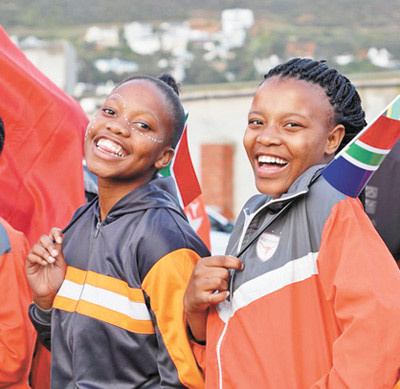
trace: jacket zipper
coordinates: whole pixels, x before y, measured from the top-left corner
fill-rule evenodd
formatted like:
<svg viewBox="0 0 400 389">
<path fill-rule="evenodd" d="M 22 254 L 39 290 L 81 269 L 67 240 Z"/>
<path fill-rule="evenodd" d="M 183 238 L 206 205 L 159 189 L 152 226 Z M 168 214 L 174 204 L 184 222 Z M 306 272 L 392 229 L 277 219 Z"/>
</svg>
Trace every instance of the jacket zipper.
<svg viewBox="0 0 400 389">
<path fill-rule="evenodd" d="M 94 235 L 94 239 L 91 239 L 89 251 L 89 256 L 87 264 L 87 268 L 89 266 L 91 259 L 93 251 L 93 248 L 95 244 L 95 240 L 96 240 L 99 234 L 102 223 L 101 221 L 97 221 L 96 227 Z M 87 270 L 85 278 L 80 294 L 77 304 L 78 305 L 81 300 L 81 296 L 82 296 L 85 285 L 87 273 Z M 77 321 L 76 320 L 77 312 L 75 311 L 74 313 L 73 322 Z M 72 331 L 71 338 L 71 345 L 73 344 L 73 338 L 74 334 Z M 72 369 L 74 372 L 74 360 L 72 357 Z M 72 348 L 71 346 L 70 348 L 70 349 L 73 356 Z M 74 382 L 74 386 L 76 384 L 75 380 Z M 71 326 L 73 326 L 72 323 Z"/>
<path fill-rule="evenodd" d="M 251 222 L 258 213 L 269 205 L 276 202 L 282 201 L 278 199 L 272 199 L 262 206 L 253 213 L 249 213 L 247 208 L 243 210 L 245 217 L 245 221 L 243 227 L 243 231 L 238 244 L 237 253 L 240 253 L 245 235 L 249 226 Z M 232 312 L 225 323 L 225 324 L 217 343 L 217 347 L 216 351 L 217 355 L 217 361 L 219 377 L 219 388 L 222 389 L 223 385 L 222 369 L 221 352 L 221 348 L 222 342 L 226 332 Z M 229 303 L 232 307 L 233 301 L 233 280 L 235 273 L 234 269 L 230 271 L 229 292 L 230 290 L 229 298 L 230 302 Z M 308 192 L 306 191 L 302 191 L 287 197 L 283 200 L 290 200 Z M 274 219 L 269 222 L 274 222 L 275 218 Z M 277 216 L 281 213 L 280 211 Z"/>
<path fill-rule="evenodd" d="M 96 226 L 95 235 L 94 237 L 97 238 L 100 231 L 100 226 L 101 228 L 102 222 L 100 221 L 98 221 Z"/>
</svg>

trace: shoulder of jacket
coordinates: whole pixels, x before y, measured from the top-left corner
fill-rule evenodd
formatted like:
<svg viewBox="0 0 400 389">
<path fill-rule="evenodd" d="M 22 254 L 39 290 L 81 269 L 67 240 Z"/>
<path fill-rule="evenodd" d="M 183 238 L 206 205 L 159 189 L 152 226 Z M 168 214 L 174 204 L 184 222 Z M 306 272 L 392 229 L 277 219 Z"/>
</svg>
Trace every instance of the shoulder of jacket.
<svg viewBox="0 0 400 389">
<path fill-rule="evenodd" d="M 11 252 L 13 249 L 13 247 L 17 247 L 18 244 L 25 247 L 29 243 L 27 243 L 25 235 L 21 232 L 13 228 L 8 222 L 1 218 L 0 219 L 0 255 L 2 255 Z"/>
<path fill-rule="evenodd" d="M 0 221 L 0 255 L 2 255 L 11 252 L 11 244 L 7 230 L 2 221 Z"/>
<path fill-rule="evenodd" d="M 305 197 L 308 207 L 316 209 L 332 208 L 335 204 L 339 202 L 347 199 L 346 195 L 340 192 L 329 184 L 322 176 L 309 188 L 309 191 Z"/>
</svg>

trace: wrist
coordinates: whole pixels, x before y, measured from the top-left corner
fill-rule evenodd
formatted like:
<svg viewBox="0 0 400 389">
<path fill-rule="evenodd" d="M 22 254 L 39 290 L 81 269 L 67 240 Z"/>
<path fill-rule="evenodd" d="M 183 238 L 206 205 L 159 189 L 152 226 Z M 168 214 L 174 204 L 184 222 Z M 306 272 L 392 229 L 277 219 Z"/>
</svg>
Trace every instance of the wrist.
<svg viewBox="0 0 400 389">
<path fill-rule="evenodd" d="M 50 297 L 39 297 L 34 295 L 33 298 L 33 300 L 36 306 L 40 309 L 44 311 L 47 311 L 52 309 L 54 298 L 56 296 Z"/>
<path fill-rule="evenodd" d="M 205 346 L 206 344 L 206 340 L 200 340 L 196 338 L 195 337 L 193 334 L 189 325 L 187 325 L 187 332 L 189 339 L 198 344 L 202 346 Z"/>
<path fill-rule="evenodd" d="M 206 333 L 208 313 L 208 309 L 199 313 L 187 313 L 186 318 L 188 333 L 189 337 L 197 343 L 201 344 L 206 341 Z"/>
<path fill-rule="evenodd" d="M 39 306 L 35 303 L 36 308 L 35 313 L 36 311 L 36 316 L 41 320 L 45 322 L 50 322 L 53 309 L 53 308 L 48 309 L 44 309 Z"/>
</svg>

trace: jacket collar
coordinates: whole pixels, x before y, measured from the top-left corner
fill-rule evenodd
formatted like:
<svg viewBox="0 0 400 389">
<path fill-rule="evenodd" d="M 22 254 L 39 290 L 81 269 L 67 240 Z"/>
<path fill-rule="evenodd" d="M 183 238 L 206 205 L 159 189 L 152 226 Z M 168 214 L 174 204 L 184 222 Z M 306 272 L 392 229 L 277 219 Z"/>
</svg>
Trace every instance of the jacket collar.
<svg viewBox="0 0 400 389">
<path fill-rule="evenodd" d="M 107 224 L 120 217 L 126 214 L 145 210 L 153 208 L 167 208 L 185 217 L 178 203 L 175 186 L 173 178 L 169 177 L 156 176 L 148 183 L 130 192 L 118 201 L 111 209 L 101 224 Z M 100 220 L 100 213 L 98 197 L 95 198 L 93 206 L 98 223 Z"/>
<path fill-rule="evenodd" d="M 262 209 L 267 208 L 274 212 L 279 212 L 287 203 L 296 198 L 304 196 L 308 192 L 310 187 L 316 180 L 320 175 L 320 171 L 327 165 L 323 164 L 319 164 L 313 166 L 308 169 L 293 182 L 286 193 L 285 193 L 278 198 L 274 199 L 269 195 L 264 195 L 260 196 L 259 200 L 254 205 L 249 207 L 250 213 L 258 213 Z"/>
</svg>

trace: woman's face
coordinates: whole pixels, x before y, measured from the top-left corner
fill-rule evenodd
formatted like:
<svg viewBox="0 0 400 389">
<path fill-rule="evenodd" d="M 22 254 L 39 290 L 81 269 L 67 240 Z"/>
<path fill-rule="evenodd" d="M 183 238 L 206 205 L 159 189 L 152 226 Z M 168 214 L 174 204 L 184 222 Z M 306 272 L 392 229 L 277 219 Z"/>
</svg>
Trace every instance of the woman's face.
<svg viewBox="0 0 400 389">
<path fill-rule="evenodd" d="M 316 164 L 327 162 L 332 158 L 344 134 L 344 129 L 342 125 L 334 126 L 334 111 L 323 89 L 318 85 L 292 78 L 285 78 L 273 77 L 268 79 L 258 88 L 251 107 L 248 118 L 248 125 L 244 137 L 244 145 L 254 172 L 257 189 L 262 193 L 271 195 L 275 198 L 280 197 L 305 170 Z"/>
<path fill-rule="evenodd" d="M 85 135 L 85 155 L 88 169 L 101 179 L 111 180 L 115 182 L 121 181 L 125 183 L 130 182 L 136 187 L 147 183 L 152 177 L 155 171 L 168 165 L 174 153 L 170 146 L 172 124 L 170 114 L 170 108 L 162 91 L 150 81 L 141 79 L 126 82 L 119 86 L 108 98 L 89 124 Z"/>
</svg>

